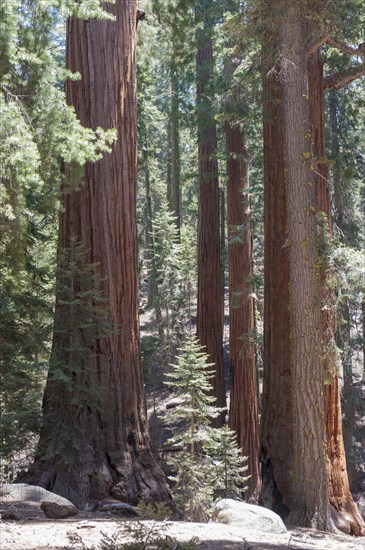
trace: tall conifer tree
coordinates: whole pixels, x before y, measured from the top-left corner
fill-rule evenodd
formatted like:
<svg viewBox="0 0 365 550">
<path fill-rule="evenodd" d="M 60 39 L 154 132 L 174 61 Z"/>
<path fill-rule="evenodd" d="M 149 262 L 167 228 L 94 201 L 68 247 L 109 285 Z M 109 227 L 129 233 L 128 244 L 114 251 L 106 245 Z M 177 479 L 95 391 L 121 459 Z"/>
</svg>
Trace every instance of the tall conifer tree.
<svg viewBox="0 0 365 550">
<path fill-rule="evenodd" d="M 222 295 L 220 253 L 220 218 L 219 199 L 216 126 L 212 111 L 211 84 L 213 65 L 212 39 L 211 35 L 213 22 L 212 15 L 212 6 L 203 0 L 198 3 L 196 10 L 196 20 L 198 25 L 196 66 L 197 72 L 197 112 L 198 134 L 199 190 L 198 235 L 198 286 L 197 309 L 197 337 L 206 350 L 210 361 L 215 364 L 215 374 L 213 380 L 213 391 L 217 401 L 217 406 L 224 407 L 226 403 L 225 387 L 223 365 L 223 350 Z M 223 422 L 224 415 L 222 414 L 214 421 L 217 425 Z"/>
<path fill-rule="evenodd" d="M 44 486 L 80 505 L 89 499 L 112 495 L 116 498 L 128 501 L 169 499 L 169 493 L 161 471 L 157 466 L 150 450 L 140 354 L 138 299 L 136 206 L 136 145 L 137 113 L 135 52 L 136 46 L 137 2 L 117 0 L 115 4 L 105 4 L 105 8 L 116 20 L 91 20 L 69 19 L 67 30 L 67 68 L 82 75 L 81 80 L 67 82 L 67 100 L 75 107 L 82 124 L 92 128 L 117 128 L 117 139 L 110 154 L 106 154 L 99 162 L 86 165 L 78 191 L 67 186 L 73 167 L 66 168 L 66 179 L 62 195 L 63 211 L 60 218 L 59 235 L 59 251 L 67 250 L 75 239 L 83 247 L 86 264 L 93 266 L 99 287 L 92 292 L 76 277 L 70 284 L 75 296 L 74 300 L 65 300 L 61 293 L 57 302 L 51 366 L 44 398 L 44 421 L 35 462 L 26 480 Z M 105 301 L 112 332 L 102 337 L 96 331 L 89 339 L 84 331 L 83 320 L 75 318 L 75 299 L 94 302 L 98 297 L 97 290 Z M 81 341 L 88 351 L 69 372 L 76 345 Z M 96 391 L 95 399 L 81 399 L 79 387 Z M 62 277 L 57 284 L 62 287 Z"/>
<path fill-rule="evenodd" d="M 321 36 L 311 24 L 305 23 L 304 16 L 307 4 L 303 2 L 295 7 L 291 5 L 289 18 L 282 3 L 279 7 L 270 2 L 271 14 L 281 29 L 273 25 L 281 39 L 281 64 L 273 62 L 267 74 L 266 96 L 265 144 L 266 160 L 265 196 L 267 200 L 265 217 L 266 233 L 265 275 L 267 303 L 265 303 L 265 366 L 262 435 L 264 466 L 264 490 L 261 498 L 283 514 L 289 513 L 289 519 L 332 529 L 334 523 L 341 529 L 358 534 L 363 531 L 363 523 L 353 503 L 348 485 L 342 438 L 341 417 L 335 359 L 330 347 L 334 337 L 333 317 L 329 313 L 333 308 L 330 294 L 326 288 L 326 272 L 323 243 L 328 240 L 329 214 L 328 176 L 324 140 L 324 105 L 322 65 L 318 49 L 323 42 L 334 42 L 329 36 Z M 317 421 L 326 427 L 326 432 L 313 437 L 313 441 L 326 441 L 330 476 L 322 474 L 328 470 L 318 447 L 317 455 L 316 477 L 321 463 L 321 490 L 307 486 L 307 493 L 295 489 L 291 497 L 296 469 L 289 466 L 294 462 L 301 447 L 306 453 L 308 428 L 298 422 L 297 415 L 302 402 L 309 419 L 315 410 L 323 409 Z M 310 294 L 306 291 L 306 300 L 296 300 L 300 295 L 306 270 L 311 281 L 311 291 L 317 293 L 305 307 L 305 302 Z M 273 231 L 275 220 L 284 261 L 279 265 L 275 263 Z M 269 141 L 275 118 L 284 132 L 285 140 Z M 290 318 L 279 317 L 280 309 L 270 307 L 275 299 L 275 288 L 280 289 L 280 301 Z M 294 105 L 302 120 L 300 131 L 294 131 Z M 284 147 L 276 157 L 270 156 L 274 144 L 283 143 Z M 307 49 L 295 40 L 301 33 L 306 38 L 302 42 L 309 45 Z M 283 99 L 281 103 L 275 105 L 275 87 Z M 321 6 L 317 5 L 318 13 L 311 12 L 313 21 L 319 18 Z M 308 362 L 307 367 L 303 364 L 297 374 L 300 357 Z M 271 209 L 272 200 L 275 196 L 280 207 Z M 306 180 L 299 193 L 294 184 Z M 308 352 L 317 346 L 317 359 Z M 268 496 L 267 491 L 269 487 L 279 489 Z M 309 310 L 302 317 L 300 311 L 303 306 Z M 316 333 L 305 343 L 314 326 Z M 292 441 L 292 445 L 283 444 L 285 437 Z M 277 395 L 286 395 L 288 399 L 277 400 Z M 310 407 L 311 396 L 318 405 Z M 276 193 L 273 187 L 275 181 L 279 186 Z M 281 193 L 280 181 L 286 181 Z M 298 469 L 296 480 L 302 478 Z M 295 395 L 299 387 L 302 395 Z M 295 354 L 304 346 L 299 356 Z M 300 461 L 305 469 L 305 460 Z M 300 280 L 300 288 L 295 289 Z"/>
</svg>

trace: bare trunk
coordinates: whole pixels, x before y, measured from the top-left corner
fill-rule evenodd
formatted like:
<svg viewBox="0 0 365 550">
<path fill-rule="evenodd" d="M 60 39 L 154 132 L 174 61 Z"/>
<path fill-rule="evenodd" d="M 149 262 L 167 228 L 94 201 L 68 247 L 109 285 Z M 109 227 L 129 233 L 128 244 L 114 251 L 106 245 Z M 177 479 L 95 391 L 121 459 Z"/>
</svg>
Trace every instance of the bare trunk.
<svg viewBox="0 0 365 550">
<path fill-rule="evenodd" d="M 148 433 L 139 339 L 139 307 L 137 265 L 136 198 L 137 173 L 136 150 L 137 107 L 136 96 L 136 66 L 135 59 L 137 2 L 106 4 L 104 8 L 116 15 L 116 22 L 72 19 L 68 22 L 67 39 L 67 67 L 74 72 L 80 72 L 83 80 L 67 82 L 67 99 L 74 106 L 82 124 L 91 127 L 116 128 L 119 136 L 110 153 L 97 162 L 86 166 L 80 190 L 65 187 L 62 197 L 63 211 L 60 218 L 59 251 L 70 249 L 70 243 L 75 239 L 82 244 L 86 263 L 91 265 L 107 305 L 110 324 L 119 329 L 101 338 L 96 332 L 92 338 L 86 338 L 82 318 L 77 320 L 74 306 L 57 300 L 56 317 L 51 366 L 44 398 L 44 421 L 36 458 L 26 481 L 38 484 L 68 498 L 79 506 L 91 499 L 98 499 L 110 495 L 125 501 L 170 499 L 165 480 L 152 455 Z M 76 325 L 79 339 L 85 347 L 85 355 L 76 363 L 72 360 L 74 329 Z M 72 330 L 67 331 L 66 320 Z M 84 290 L 80 280 L 79 289 Z"/>
<path fill-rule="evenodd" d="M 143 149 L 142 153 L 143 157 L 143 162 L 144 178 L 146 198 L 146 212 L 145 216 L 146 220 L 146 247 L 149 252 L 152 245 L 152 201 L 150 185 L 149 157 L 147 138 L 145 134 L 144 138 Z"/>
<path fill-rule="evenodd" d="M 326 414 L 326 430 L 327 452 L 329 464 L 329 493 L 332 518 L 335 524 L 340 530 L 358 535 L 365 530 L 365 525 L 353 500 L 349 487 L 345 450 L 342 431 L 342 414 L 335 353 L 336 331 L 335 302 L 333 294 L 326 288 L 326 278 L 328 274 L 327 270 L 321 273 L 322 293 L 322 303 L 326 305 L 322 310 L 322 335 L 324 350 L 324 365 L 326 376 L 325 396 Z M 327 233 L 327 238 L 331 239 L 330 208 L 328 177 L 328 162 L 326 162 L 325 134 L 323 64 L 319 49 L 310 56 L 308 63 L 309 91 L 312 133 L 312 144 L 315 157 L 315 166 L 316 210 L 325 215 L 326 225 L 321 229 Z M 335 183 L 335 197 L 339 192 L 338 187 L 339 181 L 336 174 Z M 341 203 L 336 205 L 341 213 Z"/>
<path fill-rule="evenodd" d="M 171 117 L 169 117 L 167 124 L 167 160 L 166 171 L 167 189 L 166 193 L 168 204 L 172 210 L 172 154 L 171 131 Z M 171 95 L 171 82 L 169 88 L 169 92 Z"/>
<path fill-rule="evenodd" d="M 225 275 L 226 255 L 226 245 L 225 241 L 226 239 L 225 228 L 226 216 L 225 193 L 224 189 L 220 188 L 219 190 L 220 204 L 220 250 L 221 272 L 221 285 L 222 299 L 221 303 L 222 307 L 222 326 L 224 331 L 225 317 L 225 287 L 226 279 Z"/>
<path fill-rule="evenodd" d="M 359 534 L 358 514 L 346 489 L 347 476 L 343 450 L 340 406 L 337 377 L 334 373 L 334 359 L 330 343 L 335 333 L 332 298 L 325 289 L 325 272 L 316 268 L 321 262 L 318 237 L 328 238 L 329 214 L 329 201 L 325 155 L 322 77 L 322 66 L 316 54 L 311 56 L 308 65 L 308 84 L 305 77 L 306 52 L 303 44 L 308 43 L 306 23 L 299 13 L 304 4 L 291 5 L 289 18 L 286 4 L 282 3 L 281 36 L 284 67 L 282 83 L 277 80 L 278 66 L 275 57 L 268 54 L 266 60 L 267 74 L 264 86 L 265 219 L 265 312 L 264 333 L 265 355 L 262 426 L 263 490 L 261 494 L 262 502 L 284 516 L 290 510 L 288 521 L 332 528 L 324 489 L 327 483 L 332 520 L 338 527 Z M 319 463 L 311 477 L 316 479 L 316 487 L 308 483 L 303 491 L 297 480 L 304 482 L 315 455 Z M 324 477 L 325 468 L 321 451 L 321 442 L 327 442 L 328 482 Z M 325 385 L 325 407 L 322 411 L 320 380 L 324 381 L 330 375 L 332 384 Z M 283 186 L 284 175 L 282 125 L 285 130 L 285 146 L 287 189 Z M 344 514 L 338 513 L 348 497 L 347 521 L 341 524 Z M 324 299 L 329 309 L 319 311 Z M 318 212 L 326 213 L 328 220 L 319 217 Z M 325 418 L 326 434 L 322 433 Z M 278 9 L 272 1 L 271 10 Z"/>
<path fill-rule="evenodd" d="M 176 225 L 179 230 L 181 226 L 180 197 L 180 148 L 179 125 L 179 81 L 176 67 L 172 67 L 171 86 L 171 166 L 171 202 L 172 210 L 176 218 Z"/>
<path fill-rule="evenodd" d="M 274 68 L 276 59 L 274 51 L 263 48 L 265 72 L 263 87 L 264 170 L 264 363 L 264 369 L 261 426 L 262 478 L 262 488 L 260 499 L 262 504 L 278 513 L 285 519 L 289 509 L 284 504 L 285 496 L 289 491 L 291 480 L 287 473 L 291 471 L 293 449 L 288 442 L 292 442 L 292 412 L 289 399 L 292 379 L 289 334 L 289 276 L 286 198 L 282 101 L 282 85 Z"/>
<path fill-rule="evenodd" d="M 220 251 L 219 203 L 218 168 L 216 153 L 217 145 L 216 127 L 212 114 L 212 106 L 209 94 L 209 86 L 211 78 L 213 62 L 212 41 L 209 35 L 209 27 L 203 5 L 198 8 L 197 19 L 204 22 L 204 29 L 198 32 L 198 48 L 196 60 L 197 72 L 197 106 L 198 128 L 199 190 L 198 235 L 198 282 L 197 315 L 197 336 L 209 356 L 209 361 L 215 364 L 215 374 L 213 380 L 213 390 L 217 406 L 225 407 L 226 403 L 225 387 L 223 365 L 223 338 L 221 276 Z M 215 425 L 221 425 L 225 419 L 223 413 L 215 420 Z"/>
<path fill-rule="evenodd" d="M 306 50 L 303 46 L 306 42 L 306 20 L 303 13 L 305 5 L 300 1 L 296 6 L 290 5 L 280 24 L 281 58 L 281 76 L 283 84 L 283 116 L 286 171 L 289 264 L 289 289 L 290 341 L 292 374 L 291 397 L 293 449 L 292 476 L 290 491 L 286 502 L 290 510 L 288 522 L 325 530 L 329 528 L 329 515 L 327 489 L 328 485 L 325 446 L 326 437 L 325 426 L 325 414 L 323 396 L 324 372 L 321 358 L 322 354 L 321 281 L 317 266 L 316 219 L 316 192 L 311 164 L 310 113 L 309 109 Z"/>
<path fill-rule="evenodd" d="M 351 340 L 351 332 L 350 314 L 348 300 L 341 306 L 342 320 L 341 325 L 337 327 L 337 339 L 338 345 L 342 352 L 342 361 L 344 382 L 343 393 L 343 411 L 344 415 L 343 422 L 343 428 L 344 446 L 346 458 L 350 490 L 353 491 L 359 491 L 356 460 L 354 458 L 354 438 L 356 426 L 356 414 L 353 373 L 352 365 Z"/>
<path fill-rule="evenodd" d="M 340 173 L 340 169 L 339 165 L 340 159 L 339 131 L 337 113 L 337 90 L 330 90 L 329 95 L 330 120 L 331 124 L 331 141 L 332 157 L 335 161 L 335 164 L 333 168 L 333 194 L 335 215 L 334 216 L 334 220 L 342 230 L 344 226 L 344 213 L 343 194 L 345 191 L 343 188 Z M 322 69 L 322 81 L 323 79 L 323 67 Z"/>
<path fill-rule="evenodd" d="M 244 455 L 248 457 L 248 472 L 250 476 L 246 498 L 253 501 L 257 500 L 260 485 L 259 462 L 259 444 L 257 386 L 254 334 L 254 308 L 251 283 L 252 269 L 251 233 L 249 217 L 247 153 L 244 135 L 238 124 L 226 122 L 227 163 L 228 241 L 229 275 L 229 297 L 230 363 L 232 382 L 229 421 L 230 428 L 236 431 L 238 443 L 243 450 Z"/>
<path fill-rule="evenodd" d="M 341 317 L 341 321 L 337 327 L 336 335 L 338 346 L 342 352 L 342 360 L 344 380 L 343 396 L 344 408 L 344 414 L 343 427 L 345 452 L 347 459 L 347 467 L 350 486 L 351 490 L 358 490 L 358 484 L 356 468 L 356 461 L 353 460 L 353 437 L 356 424 L 355 417 L 355 406 L 353 396 L 353 380 L 350 335 L 351 326 L 350 321 L 349 303 L 347 299 L 340 304 L 339 316 Z M 338 108 L 337 91 L 332 89 L 329 93 L 329 100 L 331 131 L 331 148 L 332 158 L 335 164 L 332 170 L 333 182 L 334 220 L 342 232 L 345 229 L 343 195 L 344 192 L 340 170 L 340 151 L 339 132 L 337 112 Z"/>
</svg>

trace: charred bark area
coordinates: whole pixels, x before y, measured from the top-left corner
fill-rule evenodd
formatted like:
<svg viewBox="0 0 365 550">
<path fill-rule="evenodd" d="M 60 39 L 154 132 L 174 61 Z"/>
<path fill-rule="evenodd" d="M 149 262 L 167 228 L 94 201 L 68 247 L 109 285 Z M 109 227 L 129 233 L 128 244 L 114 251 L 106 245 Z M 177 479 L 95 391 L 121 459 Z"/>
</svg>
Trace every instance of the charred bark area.
<svg viewBox="0 0 365 550">
<path fill-rule="evenodd" d="M 198 140 L 199 184 L 198 228 L 198 286 L 197 309 L 197 336 L 209 356 L 209 361 L 215 364 L 215 373 L 212 381 L 213 385 L 213 393 L 216 398 L 216 406 L 225 407 L 226 401 L 223 361 L 223 336 L 221 279 L 220 246 L 218 165 L 216 156 L 217 144 L 216 126 L 212 113 L 212 103 L 210 97 L 210 83 L 213 65 L 212 41 L 209 35 L 209 24 L 202 4 L 197 10 L 197 21 L 204 21 L 204 28 L 198 32 L 196 64 L 197 72 L 197 106 Z M 222 425 L 225 416 L 224 412 L 213 422 L 217 426 Z"/>
<path fill-rule="evenodd" d="M 236 431 L 238 443 L 243 450 L 243 454 L 248 457 L 248 489 L 245 495 L 248 500 L 257 500 L 260 486 L 259 459 L 259 446 L 257 382 L 254 335 L 254 308 L 251 283 L 252 275 L 252 240 L 249 216 L 247 152 L 244 135 L 238 124 L 226 122 L 227 171 L 228 252 L 229 268 L 229 292 L 230 364 L 232 382 L 229 421 L 230 428 Z"/>
<path fill-rule="evenodd" d="M 105 298 L 110 325 L 115 328 L 109 335 L 85 340 L 85 359 L 79 361 L 72 373 L 65 369 L 70 363 L 73 350 L 72 334 L 62 329 L 66 319 L 71 325 L 76 322 L 73 306 L 57 301 L 51 366 L 43 402 L 44 420 L 36 459 L 26 478 L 27 482 L 40 485 L 70 499 L 79 507 L 89 500 L 104 498 L 109 495 L 127 502 L 169 500 L 170 496 L 163 474 L 156 464 L 150 448 L 140 353 L 136 215 L 137 148 L 136 47 L 137 2 L 118 2 L 114 5 L 106 4 L 106 9 L 114 13 L 117 21 L 69 19 L 67 33 L 67 68 L 74 72 L 80 72 L 82 80 L 67 82 L 67 100 L 74 105 L 82 125 L 89 127 L 116 128 L 118 137 L 110 152 L 97 162 L 86 166 L 81 187 L 77 190 L 67 184 L 67 170 L 62 197 L 63 210 L 60 217 L 59 236 L 59 250 L 68 249 L 73 238 L 82 243 L 85 254 L 85 263 L 92 265 L 98 280 L 101 294 Z M 96 394 L 95 399 L 83 400 L 79 390 L 81 386 Z"/>
</svg>

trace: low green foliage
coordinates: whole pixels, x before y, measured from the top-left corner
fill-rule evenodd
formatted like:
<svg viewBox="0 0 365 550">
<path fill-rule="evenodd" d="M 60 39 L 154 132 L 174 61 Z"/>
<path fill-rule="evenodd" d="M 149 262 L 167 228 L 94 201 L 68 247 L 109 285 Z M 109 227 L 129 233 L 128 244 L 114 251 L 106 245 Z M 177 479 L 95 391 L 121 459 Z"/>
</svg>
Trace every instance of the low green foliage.
<svg viewBox="0 0 365 550">
<path fill-rule="evenodd" d="M 211 463 L 210 474 L 211 480 L 214 490 L 214 498 L 225 498 L 242 499 L 243 492 L 248 488 L 243 484 L 249 478 L 242 475 L 247 471 L 248 466 L 242 464 L 248 459 L 242 455 L 242 451 L 238 446 L 235 432 L 226 426 L 219 429 L 215 429 L 211 431 L 211 438 L 206 444 L 205 448 Z"/>
<path fill-rule="evenodd" d="M 149 267 L 150 284 L 149 307 L 155 311 L 156 324 L 159 337 L 158 344 L 158 359 L 164 369 L 174 359 L 176 351 L 186 327 L 190 323 L 191 315 L 190 305 L 193 298 L 193 291 L 196 281 L 196 258 L 194 236 L 189 226 L 182 226 L 181 231 L 177 230 L 175 217 L 170 211 L 166 200 L 163 200 L 158 211 L 152 221 L 152 260 Z"/>
<path fill-rule="evenodd" d="M 179 542 L 168 534 L 169 526 L 167 519 L 171 512 L 165 503 L 161 503 L 151 504 L 142 502 L 138 507 L 144 519 L 128 520 L 119 520 L 116 531 L 111 535 L 103 534 L 103 539 L 97 547 L 88 548 L 83 542 L 82 537 L 77 533 L 71 530 L 67 534 L 69 539 L 75 549 L 88 550 L 146 550 L 150 549 L 159 550 L 196 550 L 198 547 L 193 539 L 189 542 Z"/>
<path fill-rule="evenodd" d="M 210 380 L 214 371 L 210 370 L 213 365 L 208 362 L 208 357 L 196 337 L 189 335 L 180 351 L 177 364 L 173 365 L 174 371 L 165 376 L 169 379 L 166 383 L 175 394 L 178 401 L 177 407 L 166 412 L 165 419 L 177 426 L 168 443 L 174 447 L 175 451 L 169 462 L 175 473 L 169 478 L 174 482 L 173 490 L 177 505 L 184 511 L 189 521 L 206 521 L 213 502 L 218 498 L 226 497 L 241 498 L 247 478 L 242 475 L 247 468 L 242 465 L 246 459 L 237 445 L 235 433 L 227 427 L 212 428 L 212 420 L 221 413 L 221 409 L 214 405 L 215 399 L 212 395 L 212 386 Z"/>
<path fill-rule="evenodd" d="M 119 329 L 110 323 L 108 304 L 102 293 L 100 276 L 98 272 L 98 264 L 87 262 L 88 253 L 83 244 L 75 238 L 70 238 L 68 245 L 59 251 L 56 290 L 57 307 L 54 323 L 54 343 L 50 359 L 48 377 L 62 394 L 65 405 L 72 405 L 82 411 L 88 408 L 99 409 L 103 388 L 95 377 L 90 384 L 89 365 L 99 357 L 95 343 L 115 333 Z M 59 457 L 59 460 L 74 466 L 69 457 L 74 460 L 75 454 L 69 450 L 81 448 L 85 435 L 82 428 L 76 422 L 72 430 L 59 415 L 50 414 L 44 418 L 45 425 L 51 424 L 60 436 L 47 444 L 46 448 L 42 451 L 44 459 Z"/>
<path fill-rule="evenodd" d="M 105 538 L 100 545 L 100 550 L 145 550 L 154 548 L 162 550 L 193 550 L 197 547 L 193 541 L 186 543 L 179 543 L 168 534 L 169 526 L 167 519 L 172 513 L 165 503 L 160 503 L 152 504 L 141 502 L 138 507 L 145 520 L 130 520 L 118 522 L 118 529 L 113 540 Z M 123 538 L 132 539 L 132 542 L 120 543 Z M 113 546 L 115 540 L 118 546 Z"/>
</svg>

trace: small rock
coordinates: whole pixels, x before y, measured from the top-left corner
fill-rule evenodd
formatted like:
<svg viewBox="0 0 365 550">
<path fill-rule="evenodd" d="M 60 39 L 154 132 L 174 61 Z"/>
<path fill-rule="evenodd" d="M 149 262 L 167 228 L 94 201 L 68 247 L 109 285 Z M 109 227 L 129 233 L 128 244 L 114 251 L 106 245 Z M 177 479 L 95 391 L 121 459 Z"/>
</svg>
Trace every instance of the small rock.
<svg viewBox="0 0 365 550">
<path fill-rule="evenodd" d="M 166 408 L 167 410 L 175 408 L 180 404 L 181 404 L 181 399 L 177 398 L 169 401 L 170 402 L 166 404 Z"/>
<path fill-rule="evenodd" d="M 118 513 L 135 516 L 140 516 L 141 514 L 137 508 L 126 503 L 118 502 L 105 502 L 101 501 L 94 505 L 92 511 L 100 511 L 113 513 L 117 514 Z"/>
<path fill-rule="evenodd" d="M 260 531 L 264 533 L 286 533 L 287 530 L 281 518 L 272 511 L 263 507 L 229 499 L 221 499 L 215 506 L 212 515 L 212 521 L 236 526 L 251 531 Z"/>
<path fill-rule="evenodd" d="M 62 505 L 52 502 L 47 501 L 43 501 L 40 507 L 47 517 L 51 519 L 62 519 L 77 515 L 78 511 L 76 507 L 72 505 Z"/>
<path fill-rule="evenodd" d="M 20 519 L 18 514 L 16 510 L 8 509 L 6 510 L 0 510 L 1 519 L 4 520 L 18 520 Z"/>
<path fill-rule="evenodd" d="M 77 529 L 90 528 L 95 528 L 96 524 L 88 522 L 90 521 L 84 520 L 86 521 L 82 521 L 77 524 Z"/>
</svg>

